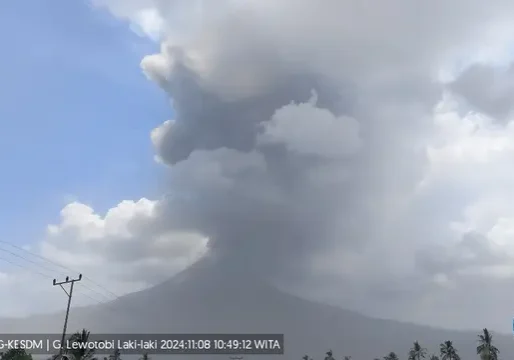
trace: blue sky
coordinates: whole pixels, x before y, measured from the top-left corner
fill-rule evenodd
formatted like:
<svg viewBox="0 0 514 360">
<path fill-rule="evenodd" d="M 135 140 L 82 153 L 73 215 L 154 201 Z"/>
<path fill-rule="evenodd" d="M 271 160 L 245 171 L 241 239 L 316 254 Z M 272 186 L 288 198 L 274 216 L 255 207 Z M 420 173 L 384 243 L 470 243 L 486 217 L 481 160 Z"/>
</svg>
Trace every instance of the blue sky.
<svg viewBox="0 0 514 360">
<path fill-rule="evenodd" d="M 139 63 L 143 56 L 157 51 L 157 45 L 137 36 L 124 24 L 102 11 L 89 6 L 86 0 L 77 1 L 63 0 L 41 1 L 16 0 L 0 2 L 0 41 L 3 49 L 0 61 L 0 159 L 1 169 L 0 192 L 3 206 L 0 212 L 0 239 L 17 243 L 30 243 L 44 236 L 46 225 L 57 221 L 61 209 L 71 197 L 86 203 L 102 213 L 122 200 L 156 196 L 159 167 L 154 164 L 149 132 L 172 115 L 166 96 L 152 83 L 146 79 L 139 68 Z"/>
</svg>

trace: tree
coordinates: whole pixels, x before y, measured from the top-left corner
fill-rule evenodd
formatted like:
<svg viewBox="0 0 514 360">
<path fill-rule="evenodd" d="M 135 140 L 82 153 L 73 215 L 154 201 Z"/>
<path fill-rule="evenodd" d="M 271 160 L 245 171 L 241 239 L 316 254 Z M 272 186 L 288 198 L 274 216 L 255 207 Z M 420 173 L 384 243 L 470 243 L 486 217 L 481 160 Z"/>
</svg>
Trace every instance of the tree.
<svg viewBox="0 0 514 360">
<path fill-rule="evenodd" d="M 386 356 L 385 355 L 384 360 L 397 360 L 399 359 L 397 355 L 395 354 L 397 353 L 391 352 Z"/>
<path fill-rule="evenodd" d="M 477 355 L 479 355 L 481 360 L 498 360 L 498 356 L 500 352 L 498 348 L 493 345 L 493 335 L 489 332 L 487 328 L 484 328 L 482 334 L 478 335 L 478 338 Z"/>
<path fill-rule="evenodd" d="M 0 353 L 0 359 L 3 360 L 32 360 L 32 355 L 27 353 L 24 349 L 9 349 L 8 351 L 4 353 Z"/>
<path fill-rule="evenodd" d="M 66 351 L 74 356 L 75 360 L 97 360 L 95 357 L 95 349 L 80 348 L 76 348 Z M 87 344 L 90 340 L 90 332 L 84 328 L 82 331 L 78 331 L 69 337 L 69 341 L 71 344 L 76 343 L 83 344 Z"/>
<path fill-rule="evenodd" d="M 437 356 L 438 355 L 432 354 L 429 359 L 432 360 L 439 360 L 439 357 Z"/>
<path fill-rule="evenodd" d="M 442 360 L 460 360 L 460 356 L 458 355 L 457 351 L 453 346 L 452 341 L 448 340 L 440 344 L 440 355 Z"/>
<path fill-rule="evenodd" d="M 327 352 L 326 353 L 327 357 L 326 355 L 325 360 L 334 360 L 332 350 L 330 350 Z"/>
<path fill-rule="evenodd" d="M 408 359 L 411 360 L 420 360 L 425 358 L 427 351 L 428 350 L 422 347 L 421 346 L 417 340 L 415 343 L 414 341 L 413 347 L 410 349 Z"/>
<path fill-rule="evenodd" d="M 151 360 L 151 358 L 150 358 L 148 353 L 143 353 L 142 357 L 138 360 Z M 306 360 L 310 360 L 308 359 L 303 359 Z"/>
<path fill-rule="evenodd" d="M 109 356 L 109 360 L 121 360 L 121 354 L 119 349 L 116 349 L 113 354 Z"/>
<path fill-rule="evenodd" d="M 344 356 L 343 360 L 351 360 L 351 356 Z"/>
</svg>

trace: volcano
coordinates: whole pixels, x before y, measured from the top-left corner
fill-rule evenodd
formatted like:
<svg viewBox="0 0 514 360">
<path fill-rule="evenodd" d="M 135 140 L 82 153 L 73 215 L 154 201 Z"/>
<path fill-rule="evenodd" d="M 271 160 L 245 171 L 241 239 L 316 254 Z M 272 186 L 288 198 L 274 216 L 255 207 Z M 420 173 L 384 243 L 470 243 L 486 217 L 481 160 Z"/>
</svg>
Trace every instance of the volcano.
<svg viewBox="0 0 514 360">
<path fill-rule="evenodd" d="M 376 319 L 336 307 L 310 301 L 286 293 L 258 278 L 246 274 L 234 273 L 227 264 L 206 257 L 181 273 L 158 285 L 142 291 L 129 294 L 107 304 L 71 309 L 68 332 L 86 328 L 95 333 L 282 333 L 285 337 L 285 356 L 291 359 L 300 359 L 305 353 L 318 359 L 331 348 L 337 357 L 350 356 L 355 359 L 368 359 L 381 358 L 393 350 L 402 358 L 406 355 L 413 342 L 418 341 L 431 352 L 438 353 L 439 345 L 442 341 L 452 340 L 463 360 L 476 357 L 476 338 L 481 329 L 471 332 L 445 330 L 389 320 Z M 4 333 L 58 333 L 62 330 L 63 313 L 48 315 L 40 315 L 22 319 L 2 321 Z M 510 336 L 496 334 L 494 340 L 504 357 L 514 353 L 514 342 Z"/>
</svg>

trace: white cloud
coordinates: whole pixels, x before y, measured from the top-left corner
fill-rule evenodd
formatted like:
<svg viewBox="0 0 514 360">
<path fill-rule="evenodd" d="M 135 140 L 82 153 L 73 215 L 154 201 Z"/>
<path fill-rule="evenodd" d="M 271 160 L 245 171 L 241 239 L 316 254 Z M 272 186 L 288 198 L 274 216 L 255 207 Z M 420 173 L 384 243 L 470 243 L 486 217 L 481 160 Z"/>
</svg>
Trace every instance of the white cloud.
<svg viewBox="0 0 514 360">
<path fill-rule="evenodd" d="M 514 153 L 514 121 L 509 121 L 505 124 L 499 124 L 492 118 L 482 113 L 469 111 L 465 112 L 466 107 L 459 104 L 448 94 L 445 99 L 436 107 L 434 120 L 436 135 L 427 149 L 429 164 L 428 172 L 425 181 L 438 178 L 442 181 L 454 179 L 454 182 L 462 182 L 462 187 L 472 186 L 478 191 L 485 191 L 499 186 L 504 187 L 512 178 L 514 174 L 506 165 Z"/>
<path fill-rule="evenodd" d="M 189 232 L 156 231 L 153 223 L 156 219 L 158 202 L 143 198 L 136 202 L 125 200 L 107 211 L 104 216 L 97 213 L 90 207 L 76 201 L 64 207 L 58 224 L 50 225 L 45 239 L 35 244 L 27 252 L 5 245 L 1 247 L 11 252 L 1 255 L 20 266 L 5 265 L 11 270 L 0 273 L 0 280 L 6 293 L 12 292 L 13 297 L 4 297 L 0 302 L 0 315 L 6 316 L 23 315 L 36 311 L 44 312 L 61 310 L 64 297 L 60 289 L 52 286 L 52 277 L 63 280 L 66 275 L 76 277 L 80 271 L 88 278 L 79 283 L 73 300 L 74 305 L 92 304 L 115 299 L 114 294 L 119 296 L 157 283 L 164 280 L 193 263 L 205 254 L 207 243 L 205 237 Z M 153 233 L 148 231 L 148 226 L 153 226 Z M 38 302 L 32 301 L 37 293 Z M 20 282 L 25 283 L 23 287 L 18 286 Z M 64 268 L 74 269 L 75 273 Z"/>
<path fill-rule="evenodd" d="M 207 239 L 197 234 L 182 232 L 157 231 L 154 224 L 159 217 L 157 202 L 143 198 L 136 202 L 125 200 L 109 210 L 103 217 L 95 213 L 93 209 L 83 204 L 73 203 L 66 206 L 61 213 L 61 220 L 60 224 L 52 226 L 47 238 L 40 245 L 40 253 L 51 260 L 64 262 L 66 266 L 103 267 L 102 271 L 122 267 L 127 279 L 155 283 L 157 277 L 166 277 L 170 273 L 176 272 L 197 259 L 206 251 Z M 154 232 L 148 232 L 150 227 Z"/>
<path fill-rule="evenodd" d="M 151 8 L 143 9 L 137 12 L 132 20 L 134 24 L 138 24 L 133 28 L 137 32 L 141 32 L 156 41 L 162 36 L 163 29 L 164 25 L 164 21 L 156 10 Z"/>
<path fill-rule="evenodd" d="M 157 2 L 153 0 L 92 0 L 92 3 L 97 6 L 107 7 L 111 11 L 120 17 L 130 22 L 134 31 L 142 34 L 156 40 L 163 34 L 164 28 L 164 22 L 155 6 Z"/>
<path fill-rule="evenodd" d="M 173 122 L 172 120 L 168 120 L 164 122 L 164 123 L 152 130 L 150 135 L 152 143 L 154 147 L 154 148 L 159 149 L 163 144 L 163 140 L 166 135 L 170 132 L 173 126 Z M 154 154 L 154 160 L 158 163 L 163 163 L 163 161 L 159 156 L 157 153 L 155 156 Z"/>
<path fill-rule="evenodd" d="M 328 110 L 316 107 L 317 103 L 317 95 L 314 91 L 311 99 L 307 103 L 287 105 L 277 110 L 270 121 L 265 122 L 263 126 L 265 130 L 258 140 L 264 143 L 284 143 L 290 150 L 306 155 L 318 155 L 330 158 L 339 158 L 353 153 L 361 146 L 359 135 L 359 123 L 354 119 L 347 116 L 341 116 L 337 117 Z"/>
</svg>

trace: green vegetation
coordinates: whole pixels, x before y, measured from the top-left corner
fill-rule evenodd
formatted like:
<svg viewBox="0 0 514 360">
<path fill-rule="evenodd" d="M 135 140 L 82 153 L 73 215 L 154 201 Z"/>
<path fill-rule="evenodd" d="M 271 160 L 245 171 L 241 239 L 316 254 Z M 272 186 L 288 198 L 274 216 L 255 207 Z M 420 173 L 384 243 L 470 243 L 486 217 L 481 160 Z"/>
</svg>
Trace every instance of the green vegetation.
<svg viewBox="0 0 514 360">
<path fill-rule="evenodd" d="M 484 328 L 481 334 L 478 335 L 478 345 L 476 350 L 480 360 L 499 360 L 499 356 L 500 352 L 498 348 L 493 345 L 493 338 L 488 329 Z M 429 360 L 461 360 L 458 352 L 453 345 L 452 341 L 448 340 L 440 344 L 439 349 L 439 355 L 433 354 L 429 356 Z M 428 350 L 420 345 L 419 341 L 415 341 L 408 353 L 407 360 L 422 360 L 426 358 Z M 391 352 L 382 358 L 384 360 L 399 360 L 398 356 L 395 352 Z M 330 360 L 335 359 L 331 349 L 326 354 L 325 360 Z M 301 358 L 304 360 L 313 360 L 309 355 L 305 355 Z M 343 356 L 342 360 L 351 360 L 351 356 Z M 380 358 L 376 358 L 372 360 L 380 360 Z"/>
<path fill-rule="evenodd" d="M 479 360 L 499 360 L 500 351 L 493 343 L 493 337 L 486 327 L 478 337 L 478 345 L 476 349 Z M 439 345 L 439 355 L 433 354 L 429 356 L 429 360 L 461 360 L 457 350 L 453 345 L 452 341 L 448 340 L 443 342 Z M 8 351 L 0 354 L 0 360 L 33 360 L 32 355 L 21 349 L 12 349 Z M 421 345 L 417 340 L 409 350 L 407 356 L 407 360 L 424 360 L 427 356 L 428 350 Z M 75 349 L 68 351 L 65 350 L 65 354 L 73 355 L 74 360 L 98 360 L 94 350 L 88 349 Z M 89 341 L 90 337 L 90 333 L 86 328 L 71 335 L 68 340 L 72 343 L 85 343 Z M 122 360 L 120 352 L 117 348 L 110 356 L 102 358 L 104 360 Z M 398 356 L 395 352 L 391 352 L 381 358 L 384 360 L 399 360 Z M 336 360 L 331 349 L 329 350 L 324 358 L 326 360 Z M 144 353 L 138 360 L 151 360 L 149 353 Z M 308 355 L 304 355 L 301 360 L 314 360 Z M 351 356 L 343 356 L 342 360 L 352 360 Z M 58 355 L 53 355 L 48 360 L 57 360 Z M 376 358 L 372 360 L 380 360 L 380 358 Z"/>
<path fill-rule="evenodd" d="M 145 353 L 142 355 L 143 356 L 138 359 L 140 360 L 148 360 L 152 359 L 150 358 L 148 353 Z"/>
<path fill-rule="evenodd" d="M 98 360 L 95 356 L 95 350 L 77 348 L 68 351 L 65 353 L 71 354 L 75 360 Z M 85 329 L 81 330 L 83 331 L 79 331 L 70 336 L 69 342 L 73 344 L 74 343 L 85 344 L 89 342 L 90 336 L 90 332 Z"/>
<path fill-rule="evenodd" d="M 409 349 L 408 360 L 423 360 L 426 356 L 427 353 L 427 349 L 422 347 L 421 346 L 417 340 L 416 342 L 414 342 L 413 346 L 410 350 Z"/>
<path fill-rule="evenodd" d="M 26 351 L 22 349 L 11 349 L 4 353 L 0 353 L 0 359 L 3 360 L 32 360 L 32 355 L 26 353 Z"/>
<path fill-rule="evenodd" d="M 456 350 L 453 346 L 453 342 L 448 340 L 440 344 L 440 350 L 441 360 L 460 360 L 460 356 L 458 355 Z"/>
<path fill-rule="evenodd" d="M 492 343 L 492 336 L 486 328 L 483 330 L 483 334 L 478 335 L 478 342 L 479 344 L 477 348 L 477 354 L 480 356 L 481 360 L 498 360 L 498 356 L 500 352 Z"/>
</svg>

